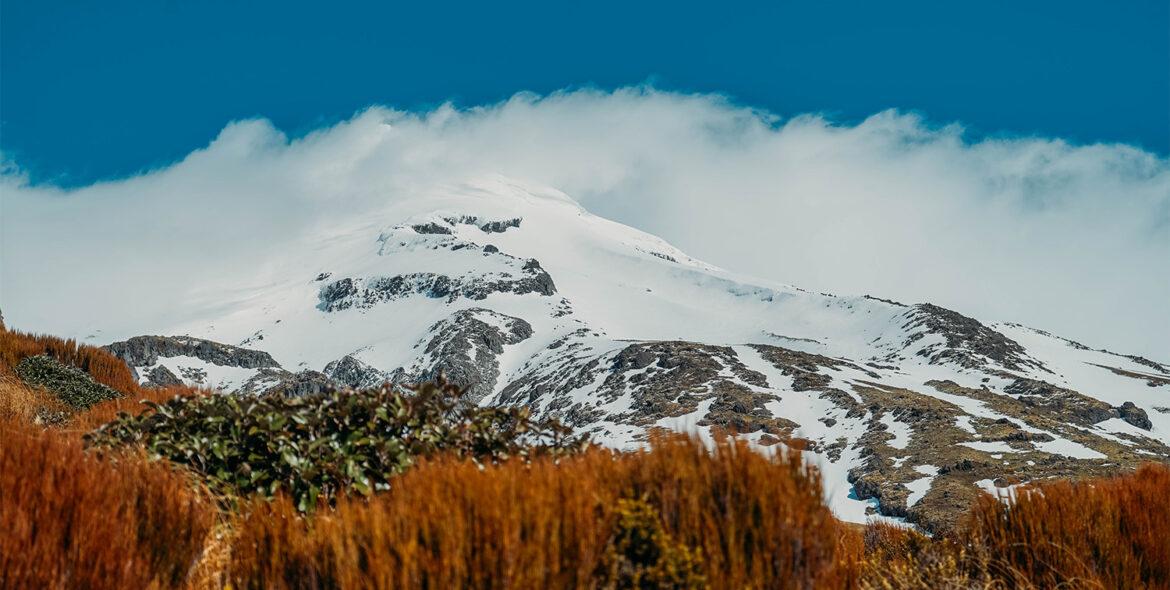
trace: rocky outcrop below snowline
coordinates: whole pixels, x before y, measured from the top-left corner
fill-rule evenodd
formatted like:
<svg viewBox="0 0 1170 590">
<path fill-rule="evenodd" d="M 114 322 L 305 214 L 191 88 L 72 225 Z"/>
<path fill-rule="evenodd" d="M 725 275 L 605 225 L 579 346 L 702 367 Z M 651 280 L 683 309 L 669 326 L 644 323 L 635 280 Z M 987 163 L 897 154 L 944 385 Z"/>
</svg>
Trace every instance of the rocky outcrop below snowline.
<svg viewBox="0 0 1170 590">
<path fill-rule="evenodd" d="M 322 374 L 338 387 L 347 387 L 356 389 L 376 387 L 395 378 L 393 374 L 373 367 L 353 355 L 346 355 L 340 359 L 327 364 Z"/>
<path fill-rule="evenodd" d="M 394 383 L 417 383 L 433 379 L 440 374 L 456 384 L 469 389 L 464 401 L 476 405 L 495 390 L 500 374 L 498 357 L 503 354 L 505 346 L 518 344 L 533 335 L 532 326 L 524 320 L 480 308 L 472 308 L 458 312 L 432 326 L 428 332 L 432 336 L 426 341 L 424 353 L 412 367 L 400 369 L 390 376 Z"/>
<path fill-rule="evenodd" d="M 294 373 L 284 369 L 267 352 L 224 344 L 208 340 L 190 337 L 141 336 L 108 345 L 104 348 L 127 363 L 133 375 L 141 384 L 152 387 L 162 387 L 184 383 L 244 394 L 276 394 L 288 396 L 301 396 L 324 391 L 332 382 L 322 373 L 309 370 Z"/>
<path fill-rule="evenodd" d="M 139 336 L 124 341 L 112 343 L 104 348 L 133 367 L 155 365 L 160 357 L 193 357 L 219 366 L 249 368 L 271 368 L 280 366 L 267 352 L 242 348 L 202 339 L 189 337 Z"/>
<path fill-rule="evenodd" d="M 906 347 L 929 335 L 941 336 L 945 344 L 930 345 L 919 350 L 917 354 L 929 358 L 930 363 L 952 362 L 964 368 L 981 368 L 990 361 L 1010 370 L 1017 370 L 1025 367 L 1046 370 L 1041 363 L 1031 358 L 1020 344 L 974 319 L 944 308 L 928 303 L 915 305 L 907 315 L 909 321 L 903 326 L 911 333 L 906 342 Z"/>
<path fill-rule="evenodd" d="M 278 395 L 284 397 L 302 397 L 323 392 L 337 385 L 322 373 L 317 371 L 309 370 L 294 373 L 283 369 L 276 369 L 266 368 L 260 370 L 256 375 L 244 383 L 236 393 L 250 395 Z"/>
<path fill-rule="evenodd" d="M 454 278 L 446 275 L 427 273 L 416 273 L 391 277 L 347 278 L 332 282 L 321 288 L 319 296 L 321 309 L 325 311 L 338 311 L 352 308 L 367 309 L 376 305 L 417 294 L 453 302 L 460 298 L 481 301 L 496 293 L 510 293 L 518 295 L 533 293 L 545 296 L 556 294 L 556 287 L 550 275 L 542 268 L 537 260 L 531 259 L 521 267 L 522 276 L 517 278 L 479 279 Z"/>
</svg>

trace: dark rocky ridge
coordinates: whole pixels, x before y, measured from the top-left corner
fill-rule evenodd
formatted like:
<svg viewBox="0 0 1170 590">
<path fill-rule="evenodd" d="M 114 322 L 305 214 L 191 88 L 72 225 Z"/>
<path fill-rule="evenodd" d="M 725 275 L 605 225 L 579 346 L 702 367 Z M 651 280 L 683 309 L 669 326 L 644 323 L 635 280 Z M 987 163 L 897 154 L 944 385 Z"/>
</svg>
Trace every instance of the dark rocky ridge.
<svg viewBox="0 0 1170 590">
<path fill-rule="evenodd" d="M 449 227 L 431 222 L 433 223 L 419 224 L 411 226 L 414 231 L 420 234 L 445 234 L 449 235 L 453 232 Z"/>
<path fill-rule="evenodd" d="M 416 383 L 432 379 L 441 374 L 459 386 L 469 387 L 465 402 L 476 405 L 494 391 L 500 374 L 498 356 L 504 352 L 503 346 L 517 344 L 533 336 L 532 326 L 524 320 L 481 308 L 474 308 L 459 311 L 432 326 L 428 332 L 433 335 L 426 344 L 424 363 L 409 369 L 399 369 L 390 375 L 389 381 L 398 384 Z"/>
<path fill-rule="evenodd" d="M 257 373 L 240 388 L 239 392 L 246 394 L 274 394 L 296 397 L 324 391 L 330 382 L 322 373 L 315 371 L 290 372 L 284 369 L 266 352 L 223 344 L 208 340 L 189 337 L 140 336 L 108 345 L 104 348 L 127 363 L 134 378 L 151 387 L 161 387 L 180 384 L 186 379 L 201 385 L 208 375 L 203 370 L 180 367 L 181 377 L 162 365 L 155 366 L 162 358 L 193 357 L 217 366 L 256 369 Z M 145 376 L 141 376 L 138 370 L 153 366 Z"/>
<path fill-rule="evenodd" d="M 247 349 L 191 337 L 138 336 L 102 347 L 128 364 L 138 379 L 136 368 L 155 365 L 160 357 L 190 356 L 218 366 L 248 368 L 280 368 L 279 364 L 267 353 L 259 350 Z M 166 375 L 160 374 L 161 379 L 167 379 Z"/>
<path fill-rule="evenodd" d="M 371 366 L 352 355 L 347 355 L 339 359 L 328 363 L 324 370 L 324 375 L 336 385 L 344 387 L 350 387 L 354 389 L 375 387 L 393 379 L 391 374 Z"/>
<path fill-rule="evenodd" d="M 482 220 L 476 216 L 464 216 L 455 217 L 446 217 L 442 219 L 450 225 L 464 224 L 471 225 L 477 225 L 482 232 L 486 233 L 502 233 L 511 228 L 515 228 L 519 227 L 522 221 L 521 217 L 499 220 Z M 450 231 L 435 233 L 451 233 Z"/>
<path fill-rule="evenodd" d="M 474 279 L 453 278 L 445 275 L 429 273 L 416 273 L 391 277 L 345 278 L 327 284 L 319 291 L 320 309 L 331 312 L 353 308 L 367 309 L 379 304 L 416 294 L 420 294 L 453 302 L 460 298 L 483 300 L 493 293 L 509 293 L 520 295 L 534 293 L 544 296 L 553 296 L 557 291 L 551 277 L 534 258 L 526 262 L 521 270 L 524 276 L 518 278 Z"/>
<path fill-rule="evenodd" d="M 159 365 L 154 368 L 147 373 L 146 378 L 151 385 L 157 387 L 165 387 L 173 385 L 179 385 L 184 382 L 165 366 Z M 135 367 L 131 367 L 132 373 L 136 373 Z"/>
<path fill-rule="evenodd" d="M 1020 344 L 974 319 L 944 308 L 929 303 L 915 305 L 907 315 L 910 321 L 903 327 L 911 331 L 916 330 L 903 345 L 907 347 L 929 334 L 941 335 L 945 340 L 945 346 L 933 346 L 922 349 L 919 354 L 927 357 L 932 364 L 951 362 L 965 368 L 983 368 L 987 362 L 983 358 L 989 359 L 1010 370 L 1020 370 L 1027 367 L 1048 371 L 1043 365 L 1030 357 Z"/>
<path fill-rule="evenodd" d="M 265 368 L 261 370 L 243 386 L 240 393 L 255 395 L 279 395 L 285 397 L 302 397 L 324 392 L 335 384 L 321 372 L 311 370 L 307 370 L 295 373 L 282 369 Z"/>
<path fill-rule="evenodd" d="M 1083 395 L 1075 391 L 1055 386 L 1046 382 L 1023 378 L 1019 378 L 1004 388 L 1004 393 L 1015 396 L 1020 401 L 1030 407 L 1044 408 L 1064 415 L 1083 425 L 1092 425 L 1113 418 L 1120 417 L 1119 412 L 1105 403 Z"/>
</svg>

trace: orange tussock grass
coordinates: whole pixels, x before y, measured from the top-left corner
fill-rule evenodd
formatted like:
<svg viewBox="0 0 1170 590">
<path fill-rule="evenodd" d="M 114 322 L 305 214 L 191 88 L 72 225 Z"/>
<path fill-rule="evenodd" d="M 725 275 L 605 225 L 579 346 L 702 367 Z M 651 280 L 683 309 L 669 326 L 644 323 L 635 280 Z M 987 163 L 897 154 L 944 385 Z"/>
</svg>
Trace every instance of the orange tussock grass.
<svg viewBox="0 0 1170 590">
<path fill-rule="evenodd" d="M 243 588 L 593 588 L 614 534 L 620 498 L 643 498 L 660 513 L 664 527 L 677 543 L 698 551 L 710 588 L 847 588 L 855 585 L 860 543 L 841 544 L 850 535 L 832 517 L 822 499 L 818 474 L 806 471 L 796 456 L 766 458 L 740 441 L 722 440 L 711 451 L 693 439 L 673 437 L 655 439 L 651 451 L 618 455 L 597 449 L 568 459 L 513 462 L 481 469 L 470 462 L 447 459 L 428 461 L 394 480 L 390 491 L 367 500 L 343 501 L 304 520 L 287 499 L 254 504 L 237 529 L 239 537 L 232 553 L 231 575 Z"/>
<path fill-rule="evenodd" d="M 67 415 L 71 413 L 72 409 L 58 400 L 56 396 L 43 389 L 27 387 L 13 375 L 0 375 L 0 422 L 17 422 L 25 424 L 32 424 L 41 420 L 45 414 L 60 415 Z"/>
<path fill-rule="evenodd" d="M 24 424 L 42 424 L 46 415 L 61 418 L 61 422 L 48 422 L 47 426 L 57 426 L 67 431 L 85 433 L 115 419 L 120 412 L 136 415 L 150 408 L 142 400 L 161 404 L 177 396 L 184 397 L 211 395 L 208 390 L 181 385 L 155 389 L 144 387 L 140 388 L 130 397 L 104 401 L 81 411 L 77 411 L 59 401 L 54 394 L 41 388 L 31 388 L 24 385 L 14 376 L 0 376 L 0 421 L 17 422 Z"/>
<path fill-rule="evenodd" d="M 0 424 L 0 575 L 0 588 L 170 588 L 182 583 L 197 560 L 215 517 L 214 503 L 195 490 L 190 480 L 164 463 L 150 463 L 131 455 L 103 458 L 83 450 L 80 439 L 57 432 L 8 421 Z"/>
<path fill-rule="evenodd" d="M 102 349 L 80 344 L 71 339 L 62 339 L 51 336 L 30 334 L 17 331 L 0 330 L 0 374 L 11 374 L 13 368 L 28 356 L 47 355 L 64 364 L 77 367 L 87 372 L 97 381 L 129 395 L 136 393 L 140 388 L 125 362 Z"/>
<path fill-rule="evenodd" d="M 162 403 L 176 396 L 188 397 L 211 394 L 208 390 L 182 385 L 156 389 L 138 385 L 128 367 L 123 361 L 101 349 L 78 344 L 72 340 L 5 330 L 0 327 L 0 419 L 19 421 L 28 424 L 37 422 L 40 414 L 61 414 L 65 416 L 68 430 L 89 431 L 115 419 L 120 411 L 136 415 L 149 408 L 141 400 Z M 76 412 L 58 401 L 50 392 L 24 386 L 16 376 L 12 368 L 25 358 L 42 354 L 49 355 L 63 363 L 81 368 L 96 380 L 125 394 L 127 398 L 104 401 L 80 412 Z"/>
<path fill-rule="evenodd" d="M 1148 463 L 1131 476 L 1073 482 L 1063 481 L 1043 484 L 1031 492 L 1020 490 L 1013 502 L 1005 503 L 989 496 L 981 498 L 971 510 L 965 531 L 965 540 L 986 550 L 991 557 L 990 574 L 997 578 L 1043 587 L 1170 588 L 1170 466 Z"/>
</svg>

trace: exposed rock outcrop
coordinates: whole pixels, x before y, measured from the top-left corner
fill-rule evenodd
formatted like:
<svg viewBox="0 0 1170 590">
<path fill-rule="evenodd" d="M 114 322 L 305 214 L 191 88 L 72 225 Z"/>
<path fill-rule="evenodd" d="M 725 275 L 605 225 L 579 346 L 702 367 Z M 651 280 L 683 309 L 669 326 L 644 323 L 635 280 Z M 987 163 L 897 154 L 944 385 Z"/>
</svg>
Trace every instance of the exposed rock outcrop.
<svg viewBox="0 0 1170 590">
<path fill-rule="evenodd" d="M 352 355 L 346 355 L 340 359 L 328 363 L 323 372 L 326 377 L 338 386 L 355 388 L 355 389 L 375 387 L 392 379 L 392 374 L 373 367 Z"/>
<path fill-rule="evenodd" d="M 160 357 L 175 357 L 182 356 L 193 357 L 218 366 L 248 368 L 277 368 L 281 366 L 267 353 L 262 351 L 242 348 L 202 339 L 183 336 L 175 337 L 153 336 L 137 336 L 124 341 L 112 343 L 103 348 L 124 361 L 133 368 L 155 365 Z"/>
<path fill-rule="evenodd" d="M 1074 421 L 1079 424 L 1090 425 L 1121 416 L 1119 412 L 1105 403 L 1068 389 L 1059 387 L 1042 381 L 1020 378 L 1003 389 L 1006 394 L 1017 396 L 1018 400 L 1031 407 L 1043 408 L 1061 416 L 1066 420 Z"/>
<path fill-rule="evenodd" d="M 922 348 L 917 354 L 928 358 L 932 364 L 951 362 L 965 368 L 984 368 L 988 360 L 992 361 L 1007 369 L 1018 370 L 1027 367 L 1048 371 L 1041 363 L 1031 358 L 1020 344 L 974 319 L 944 308 L 929 303 L 916 305 L 907 314 L 909 321 L 904 327 L 913 333 L 904 344 L 905 348 L 930 334 L 942 336 L 946 345 L 933 345 Z"/>
<path fill-rule="evenodd" d="M 248 393 L 268 395 L 279 395 L 285 397 L 300 397 L 325 392 L 333 383 L 321 372 L 309 370 L 294 373 L 281 369 L 262 369 L 259 373 L 245 384 L 242 393 Z"/>
<path fill-rule="evenodd" d="M 1136 406 L 1133 402 L 1128 401 L 1116 409 L 1124 421 L 1139 428 L 1149 431 L 1153 426 L 1146 411 Z"/>
<path fill-rule="evenodd" d="M 412 226 L 413 230 L 420 234 L 451 234 L 452 230 L 448 227 L 437 223 L 427 223 L 425 224 L 417 224 Z"/>
<path fill-rule="evenodd" d="M 165 366 L 159 365 L 152 369 L 147 373 L 146 377 L 150 384 L 156 387 L 164 387 L 174 385 L 179 385 L 184 382 Z"/>
<path fill-rule="evenodd" d="M 425 359 L 414 367 L 396 370 L 391 376 L 390 381 L 401 384 L 416 383 L 432 379 L 442 373 L 449 380 L 461 386 L 470 387 L 464 401 L 475 405 L 493 392 L 500 374 L 498 357 L 504 352 L 504 346 L 517 344 L 533 336 L 532 326 L 524 320 L 481 308 L 473 308 L 459 311 L 432 326 L 428 332 L 433 335 L 425 346 Z"/>
<path fill-rule="evenodd" d="M 483 300 L 493 293 L 509 293 L 519 295 L 533 293 L 549 297 L 557 292 L 551 277 L 535 259 L 530 259 L 519 270 L 522 276 L 516 277 L 495 276 L 471 278 L 454 278 L 446 275 L 430 273 L 416 273 L 391 277 L 345 278 L 327 284 L 319 291 L 320 309 L 331 312 L 353 308 L 367 309 L 376 305 L 412 295 L 419 294 L 452 302 L 460 298 Z"/>
</svg>

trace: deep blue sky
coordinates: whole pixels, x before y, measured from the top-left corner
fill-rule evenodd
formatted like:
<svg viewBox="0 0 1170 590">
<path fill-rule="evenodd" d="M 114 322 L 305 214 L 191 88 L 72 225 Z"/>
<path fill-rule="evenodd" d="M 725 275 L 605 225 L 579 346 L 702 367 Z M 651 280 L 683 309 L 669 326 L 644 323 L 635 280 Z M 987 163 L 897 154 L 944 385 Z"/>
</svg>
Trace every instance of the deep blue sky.
<svg viewBox="0 0 1170 590">
<path fill-rule="evenodd" d="M 889 107 L 918 110 L 936 122 L 962 121 L 974 132 L 1059 136 L 1078 142 L 1128 142 L 1165 155 L 1170 149 L 1170 4 L 1166 0 L 1111 2 L 729 2 L 422 2 L 412 3 L 182 0 L 120 1 L 3 0 L 0 4 L 0 148 L 38 181 L 72 186 L 168 163 L 205 144 L 230 120 L 263 115 L 293 136 L 344 118 L 373 103 L 421 109 L 450 99 L 463 106 L 497 101 L 523 89 L 544 93 L 570 86 L 612 87 L 649 81 L 663 89 L 724 92 L 742 103 L 788 115 L 817 110 L 849 122 Z"/>
</svg>

